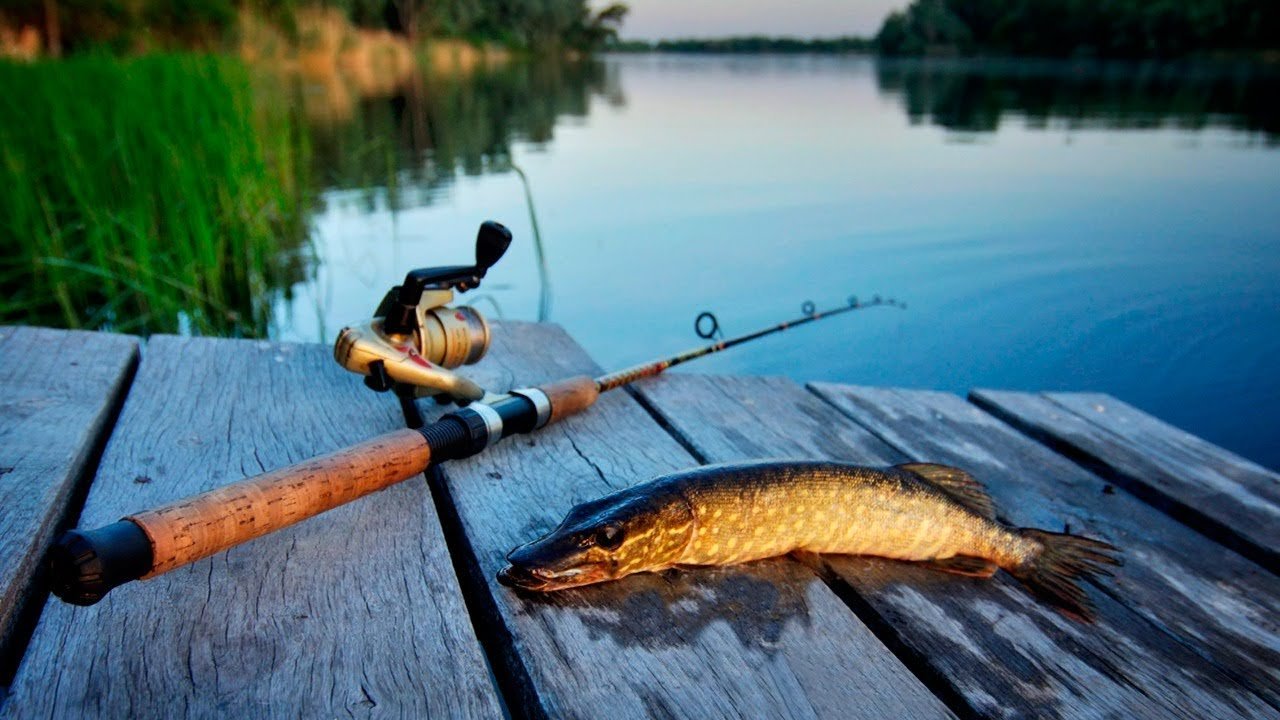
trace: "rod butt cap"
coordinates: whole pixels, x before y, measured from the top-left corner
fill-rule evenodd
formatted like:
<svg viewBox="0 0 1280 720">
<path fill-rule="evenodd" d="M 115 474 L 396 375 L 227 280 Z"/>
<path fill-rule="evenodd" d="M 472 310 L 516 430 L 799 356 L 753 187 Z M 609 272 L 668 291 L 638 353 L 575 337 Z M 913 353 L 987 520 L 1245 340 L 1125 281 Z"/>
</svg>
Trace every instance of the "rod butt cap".
<svg viewBox="0 0 1280 720">
<path fill-rule="evenodd" d="M 63 534 L 50 549 L 47 560 L 52 592 L 66 602 L 83 606 L 95 605 L 112 589 L 126 582 L 140 578 L 151 570 L 152 554 L 149 539 L 139 526 L 129 520 L 122 520 L 95 530 L 71 530 Z"/>
</svg>

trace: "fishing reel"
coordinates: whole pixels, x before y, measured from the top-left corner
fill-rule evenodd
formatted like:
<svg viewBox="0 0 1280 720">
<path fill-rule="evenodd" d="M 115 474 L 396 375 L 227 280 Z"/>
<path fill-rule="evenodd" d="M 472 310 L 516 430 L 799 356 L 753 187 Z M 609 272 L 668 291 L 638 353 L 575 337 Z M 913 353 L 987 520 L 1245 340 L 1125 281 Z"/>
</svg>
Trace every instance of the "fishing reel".
<svg viewBox="0 0 1280 720">
<path fill-rule="evenodd" d="M 476 308 L 464 306 L 449 307 L 455 292 L 465 292 L 478 287 L 489 269 L 502 257 L 513 239 L 509 229 L 494 221 L 485 221 L 479 228 L 476 244 L 476 264 L 469 266 L 451 266 L 414 269 L 405 276 L 404 282 L 388 291 L 369 322 L 343 328 L 335 341 L 334 356 L 338 363 L 348 370 L 365 376 L 365 385 L 378 392 L 395 390 L 410 425 L 420 425 L 421 419 L 413 399 L 433 396 L 440 402 L 465 404 L 484 397 L 484 389 L 452 369 L 479 361 L 490 347 L 490 326 Z"/>
</svg>

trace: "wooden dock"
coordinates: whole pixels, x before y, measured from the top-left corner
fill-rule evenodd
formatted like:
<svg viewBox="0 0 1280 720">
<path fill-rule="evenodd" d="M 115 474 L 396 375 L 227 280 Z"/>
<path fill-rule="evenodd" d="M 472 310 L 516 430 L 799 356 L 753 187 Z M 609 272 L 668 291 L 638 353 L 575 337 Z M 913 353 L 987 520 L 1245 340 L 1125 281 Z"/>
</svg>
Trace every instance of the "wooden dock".
<svg viewBox="0 0 1280 720">
<path fill-rule="evenodd" d="M 370 392 L 333 362 L 329 347 L 241 340 L 124 336 L 27 328 L 0 328 L 0 662 L 6 688 L 2 717 L 340 717 L 805 718 L 1280 718 L 1280 476 L 1103 395 L 975 391 L 968 399 L 945 393 L 793 382 L 785 379 L 671 374 L 604 397 L 588 412 L 290 528 L 146 582 L 122 586 L 93 608 L 72 607 L 48 596 L 39 562 L 55 533 L 69 525 L 100 526 L 135 511 L 310 457 L 402 426 L 395 398 Z M 985 482 L 1008 523 L 1090 534 L 1124 548 L 1126 561 L 1113 580 L 1088 588 L 1099 617 L 1093 626 L 1071 622 L 1038 602 L 1006 574 L 980 581 L 871 558 L 830 557 L 817 568 L 782 558 L 728 568 L 648 575 L 539 597 L 519 596 L 494 581 L 507 550 L 548 530 L 576 503 L 694 464 L 764 457 L 834 458 L 868 464 L 931 461 L 960 465 Z M 582 349 L 557 326 L 496 324 L 493 351 L 469 374 L 494 390 L 599 370 Z"/>
</svg>

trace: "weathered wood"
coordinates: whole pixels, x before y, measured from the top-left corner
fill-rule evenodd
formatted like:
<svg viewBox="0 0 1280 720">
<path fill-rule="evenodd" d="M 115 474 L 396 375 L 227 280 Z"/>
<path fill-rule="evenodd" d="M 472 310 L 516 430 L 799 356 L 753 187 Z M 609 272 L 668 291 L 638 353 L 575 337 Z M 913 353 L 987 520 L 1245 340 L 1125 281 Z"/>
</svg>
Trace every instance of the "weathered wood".
<svg viewBox="0 0 1280 720">
<path fill-rule="evenodd" d="M 911 564 L 872 559 L 827 556 L 822 559 L 851 604 L 916 671 L 975 715 L 1009 717 L 1243 717 L 1275 715 L 1275 711 L 1211 663 L 1101 592 L 1091 592 L 1101 611 L 1097 625 L 1076 624 L 1039 603 L 1005 573 L 987 581 L 943 575 Z M 1088 516 L 1060 502 L 1049 503 L 1008 480 L 1009 472 L 988 472 L 988 465 L 1013 468 L 1022 455 L 1020 448 L 1007 449 L 1004 440 L 953 434 L 949 422 L 900 432 L 908 440 L 928 433 L 934 440 L 924 453 L 896 435 L 886 435 L 895 449 L 787 379 L 674 375 L 638 384 L 637 391 L 698 454 L 713 462 L 766 457 L 830 458 L 872 465 L 896 464 L 911 458 L 961 464 L 991 486 L 999 510 L 1019 524 L 1058 529 L 1067 517 L 1076 531 L 1098 532 Z M 877 406 L 899 421 L 909 417 L 895 398 Z M 824 392 L 844 392 L 828 386 Z"/>
<path fill-rule="evenodd" d="M 521 712 L 532 716 L 626 718 L 671 717 L 799 717 L 861 718 L 949 716 L 946 709 L 808 568 L 791 563 L 771 562 L 698 574 L 635 575 L 616 582 L 547 594 L 516 592 L 494 581 L 508 551 L 554 528 L 573 505 L 696 462 L 624 391 L 603 394 L 591 410 L 527 437 L 510 439 L 474 459 L 443 465 L 442 502 L 457 510 L 453 522 L 467 551 L 473 604 L 485 607 L 477 627 L 488 628 L 502 662 L 494 668 Z M 476 369 L 476 377 L 489 389 L 533 384 L 597 370 L 581 349 L 557 327 L 504 324 L 494 329 L 495 349 Z"/>
<path fill-rule="evenodd" d="M 15 648 L 11 647 L 15 619 L 29 601 L 43 604 L 43 598 L 33 596 L 33 581 L 41 559 L 78 488 L 83 485 L 90 461 L 108 433 L 137 359 L 137 339 L 111 334 L 29 328 L 0 327 L 0 651 L 7 669 L 11 669 Z"/>
<path fill-rule="evenodd" d="M 1196 708 L 1195 715 L 1221 717 L 1224 710 L 1212 710 L 1202 703 L 1214 700 L 1245 714 L 1276 714 L 1275 709 L 1253 708 L 1242 686 L 1280 708 L 1280 629 L 1274 621 L 1280 614 L 1280 579 L 1232 551 L 1214 543 L 1126 493 L 1109 490 L 1107 483 L 958 397 L 947 393 L 861 388 L 814 384 L 816 391 L 886 442 L 913 457 L 962 466 L 988 485 L 1003 517 L 1014 525 L 1055 529 L 1067 526 L 1072 531 L 1103 538 L 1124 550 L 1126 565 L 1093 596 L 1100 600 L 1103 629 L 1113 624 L 1126 641 L 1113 649 L 1115 662 L 1141 662 L 1163 682 L 1151 687 L 1181 708 Z M 1165 650 L 1152 646 L 1165 633 L 1238 681 L 1226 682 L 1199 663 L 1172 660 Z M 1134 614 L 1146 619 L 1160 634 L 1130 619 Z"/>
<path fill-rule="evenodd" d="M 1 715 L 16 717 L 330 717 L 379 713 L 419 717 L 494 717 L 502 712 L 458 587 L 428 489 L 423 481 L 410 481 L 278 532 L 153 579 L 116 588 L 101 604 L 82 609 L 53 601 L 46 607 Z M 333 362 L 327 348 L 246 341 L 158 337 L 149 342 L 133 386 L 88 497 L 80 524 L 96 527 L 133 512 L 311 457 L 401 426 L 394 402 L 370 392 Z"/>
<path fill-rule="evenodd" d="M 975 403 L 1056 450 L 1074 458 L 1169 514 L 1275 571 L 1280 571 L 1280 475 L 1165 423 L 1105 394 L 1067 393 L 1036 394 L 975 389 L 970 396 Z"/>
</svg>

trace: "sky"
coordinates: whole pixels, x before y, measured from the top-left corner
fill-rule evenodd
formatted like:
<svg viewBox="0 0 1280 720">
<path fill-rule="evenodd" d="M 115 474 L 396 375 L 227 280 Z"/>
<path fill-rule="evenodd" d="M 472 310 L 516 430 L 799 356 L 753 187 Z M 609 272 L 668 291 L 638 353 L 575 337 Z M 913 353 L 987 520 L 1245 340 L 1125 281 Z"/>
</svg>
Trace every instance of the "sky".
<svg viewBox="0 0 1280 720">
<path fill-rule="evenodd" d="M 701 37 L 756 34 L 805 37 L 851 35 L 869 36 L 875 33 L 888 12 L 907 6 L 908 0 L 625 0 L 631 9 L 622 28 L 621 37 L 629 39 L 654 39 L 697 36 Z M 593 0 L 592 5 L 597 7 L 608 4 L 606 0 Z"/>
</svg>

